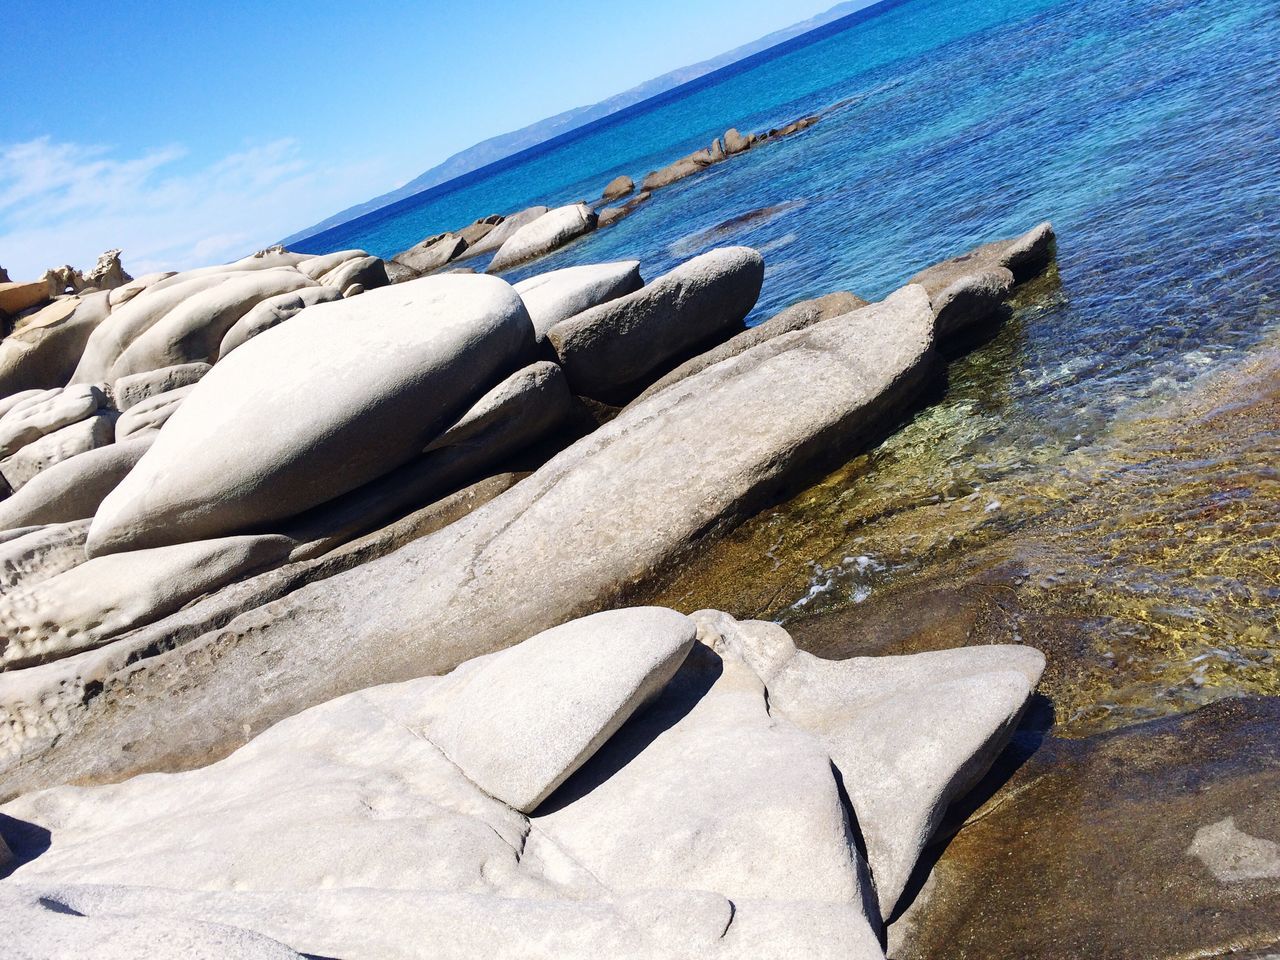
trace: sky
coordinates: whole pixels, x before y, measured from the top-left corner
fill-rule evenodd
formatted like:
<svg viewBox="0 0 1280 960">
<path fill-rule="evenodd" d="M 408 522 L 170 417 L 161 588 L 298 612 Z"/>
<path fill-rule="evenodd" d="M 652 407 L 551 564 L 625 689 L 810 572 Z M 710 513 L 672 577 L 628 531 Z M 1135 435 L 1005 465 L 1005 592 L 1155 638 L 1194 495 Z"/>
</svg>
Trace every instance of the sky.
<svg viewBox="0 0 1280 960">
<path fill-rule="evenodd" d="M 650 0 L 639 6 L 608 0 L 453 0 L 330 2 L 135 0 L 105 6 L 99 1 L 5 0 L 0 52 L 0 264 L 16 279 L 35 277 L 53 265 L 90 266 L 105 248 L 123 247 L 125 267 L 135 275 L 237 258 L 348 207 L 401 185 L 463 148 L 570 108 L 593 103 L 665 72 L 712 57 L 830 8 L 837 0 Z"/>
</svg>

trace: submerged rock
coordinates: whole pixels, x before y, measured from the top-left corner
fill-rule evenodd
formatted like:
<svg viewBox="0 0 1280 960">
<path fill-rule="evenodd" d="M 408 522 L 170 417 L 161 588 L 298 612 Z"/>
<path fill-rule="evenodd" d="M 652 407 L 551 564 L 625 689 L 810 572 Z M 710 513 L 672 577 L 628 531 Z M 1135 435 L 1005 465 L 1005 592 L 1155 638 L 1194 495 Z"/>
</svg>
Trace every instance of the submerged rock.
<svg viewBox="0 0 1280 960">
<path fill-rule="evenodd" d="M 151 450 L 98 510 L 88 544 L 91 555 L 219 537 L 280 521 L 354 489 L 409 461 L 486 387 L 520 365 L 533 351 L 533 329 L 519 295 L 497 278 L 452 276 L 429 278 L 310 308 L 305 324 L 282 324 L 231 354 L 204 377 L 167 424 Z"/>
<path fill-rule="evenodd" d="M 1029 732 L 1009 754 L 1000 778 L 1010 780 L 945 844 L 915 906 L 905 917 L 890 954 L 897 959 L 1065 960 L 1082 956 L 1144 957 L 1152 960 L 1266 954 L 1280 944 L 1280 744 L 1280 697 L 1217 702 L 1185 717 L 1156 721 L 1084 740 L 1035 739 Z"/>
<path fill-rule="evenodd" d="M 534 276 L 514 285 L 529 312 L 537 336 L 540 341 L 554 325 L 593 307 L 639 290 L 643 285 L 638 261 L 621 261 L 616 263 L 587 265 L 568 268 Z"/>
<path fill-rule="evenodd" d="M 642 205 L 651 199 L 652 193 L 648 191 L 642 191 L 624 205 L 606 208 L 600 211 L 598 224 L 599 228 L 610 226 L 624 219 Z"/>
<path fill-rule="evenodd" d="M 552 327 L 547 335 L 576 393 L 607 402 L 631 398 L 650 383 L 655 371 L 673 359 L 739 325 L 756 304 L 763 280 L 764 264 L 759 254 L 747 247 L 722 249 L 694 258 L 636 292 L 566 319 Z"/>
<path fill-rule="evenodd" d="M 552 252 L 583 235 L 596 229 L 598 217 L 585 203 L 579 203 L 552 210 L 517 230 L 502 244 L 486 271 L 494 273 L 509 269 Z"/>
</svg>

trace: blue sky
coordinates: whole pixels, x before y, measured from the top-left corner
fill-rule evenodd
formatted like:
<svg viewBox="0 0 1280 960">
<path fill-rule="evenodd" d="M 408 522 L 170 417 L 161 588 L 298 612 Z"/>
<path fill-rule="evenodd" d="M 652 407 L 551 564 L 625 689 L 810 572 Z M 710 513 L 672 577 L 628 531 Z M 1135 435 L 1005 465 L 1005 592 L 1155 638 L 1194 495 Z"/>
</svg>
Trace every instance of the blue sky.
<svg viewBox="0 0 1280 960">
<path fill-rule="evenodd" d="M 180 267 L 231 258 L 403 183 L 462 148 L 569 108 L 597 101 L 655 76 L 710 57 L 831 7 L 837 0 L 650 0 L 642 5 L 600 0 L 456 2 L 226 2 L 63 2 L 6 0 L 0 60 L 0 262 L 17 279 L 64 262 L 87 267 L 105 247 L 122 246 L 131 272 Z"/>
</svg>

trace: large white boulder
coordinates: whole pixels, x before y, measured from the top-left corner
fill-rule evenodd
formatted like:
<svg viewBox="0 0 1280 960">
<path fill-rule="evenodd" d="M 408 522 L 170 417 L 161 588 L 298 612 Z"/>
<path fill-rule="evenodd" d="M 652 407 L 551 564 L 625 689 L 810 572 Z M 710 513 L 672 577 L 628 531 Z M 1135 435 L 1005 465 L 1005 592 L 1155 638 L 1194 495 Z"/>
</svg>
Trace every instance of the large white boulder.
<svg viewBox="0 0 1280 960">
<path fill-rule="evenodd" d="M 311 307 L 305 324 L 284 324 L 264 333 L 217 365 L 191 392 L 136 468 L 104 502 L 95 519 L 87 547 L 92 555 L 221 536 L 279 521 L 359 487 L 413 458 L 491 385 L 527 361 L 533 349 L 533 329 L 519 295 L 500 279 L 472 275 L 430 278 L 373 291 L 357 298 Z"/>
<path fill-rule="evenodd" d="M 632 294 L 607 302 L 557 323 L 546 334 L 576 393 L 607 402 L 626 402 L 645 388 L 670 362 L 711 341 L 726 338 L 739 329 L 756 302 L 764 279 L 764 263 L 758 252 L 743 246 L 715 250 L 690 260 Z"/>
<path fill-rule="evenodd" d="M 589 309 L 640 289 L 643 285 L 638 261 L 622 261 L 614 263 L 577 266 L 538 275 L 515 284 L 530 314 L 537 336 L 541 340 L 556 323 Z"/>
<path fill-rule="evenodd" d="M 106 396 L 95 386 L 85 384 L 53 389 L 31 397 L 16 405 L 0 418 L 0 459 L 10 456 L 26 445 L 52 432 L 90 417 L 106 404 Z"/>
<path fill-rule="evenodd" d="M 494 273 L 506 270 L 554 251 L 596 228 L 598 217 L 585 202 L 554 209 L 512 233 L 495 255 L 488 268 L 488 272 Z"/>
<path fill-rule="evenodd" d="M 295 316 L 307 307 L 342 299 L 342 290 L 322 285 L 305 288 L 265 299 L 248 311 L 226 332 L 218 349 L 218 357 L 223 357 L 252 338 Z"/>
<path fill-rule="evenodd" d="M 473 782 L 517 810 L 530 812 L 603 745 L 624 722 L 664 686 L 686 657 L 697 635 L 693 622 L 676 612 L 658 607 L 603 612 L 544 632 L 511 649 L 472 662 L 454 672 L 437 692 L 438 714 L 426 725 L 430 737 Z"/>
<path fill-rule="evenodd" d="M 109 376 L 113 379 L 182 364 L 217 361 L 219 347 L 225 334 L 241 317 L 262 300 L 315 285 L 315 281 L 292 269 L 274 269 L 231 276 L 227 281 L 207 290 L 196 293 L 171 310 L 129 344 L 111 368 Z"/>
<path fill-rule="evenodd" d="M 469 245 L 458 257 L 459 260 L 496 251 L 517 231 L 550 211 L 548 207 L 539 205 L 531 207 L 506 217 L 503 221 L 474 243 Z"/>
</svg>

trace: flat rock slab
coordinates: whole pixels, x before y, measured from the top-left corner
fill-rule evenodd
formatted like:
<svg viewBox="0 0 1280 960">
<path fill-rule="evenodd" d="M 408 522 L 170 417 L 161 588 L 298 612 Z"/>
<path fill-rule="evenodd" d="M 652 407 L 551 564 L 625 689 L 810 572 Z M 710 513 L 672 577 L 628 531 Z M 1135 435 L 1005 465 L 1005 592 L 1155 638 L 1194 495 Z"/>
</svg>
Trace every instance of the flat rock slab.
<svg viewBox="0 0 1280 960">
<path fill-rule="evenodd" d="M 1153 722 L 1083 740 L 1021 738 L 1003 763 L 997 781 L 1009 780 L 945 846 L 915 906 L 903 920 L 891 955 L 900 960 L 1012 960 L 1016 958 L 1139 957 L 1161 960 L 1190 957 L 1269 956 L 1280 946 L 1280 697 L 1221 701 L 1187 716 Z"/>
<path fill-rule="evenodd" d="M 740 326 L 758 299 L 764 276 L 764 262 L 757 252 L 744 246 L 719 249 L 692 259 L 634 293 L 580 313 L 553 326 L 547 335 L 576 393 L 609 403 L 630 399 L 647 386 L 665 363 L 716 337 Z"/>
<path fill-rule="evenodd" d="M 107 497 L 95 518 L 88 546 L 91 555 L 212 538 L 280 521 L 356 488 L 411 460 L 486 389 L 526 361 L 534 349 L 532 326 L 520 298 L 508 284 L 494 278 L 450 275 L 387 287 L 356 298 L 308 308 L 306 323 L 286 323 L 264 333 L 220 362 L 190 393 L 133 472 Z"/>
<path fill-rule="evenodd" d="M 664 686 L 687 656 L 697 634 L 693 622 L 663 607 L 602 612 L 546 631 L 512 648 L 469 663 L 450 676 L 435 695 L 441 702 L 438 715 L 427 725 L 428 735 L 459 768 L 485 791 L 523 813 L 531 811 L 604 744 L 629 717 Z"/>
</svg>

